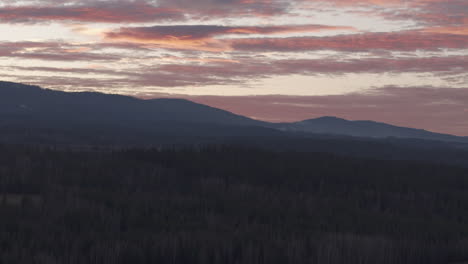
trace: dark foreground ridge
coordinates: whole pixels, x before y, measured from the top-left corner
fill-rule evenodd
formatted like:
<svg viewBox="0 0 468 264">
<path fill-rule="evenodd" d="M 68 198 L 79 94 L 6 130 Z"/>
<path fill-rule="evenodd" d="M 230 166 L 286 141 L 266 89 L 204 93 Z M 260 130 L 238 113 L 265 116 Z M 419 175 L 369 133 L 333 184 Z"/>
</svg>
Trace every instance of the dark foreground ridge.
<svg viewBox="0 0 468 264">
<path fill-rule="evenodd" d="M 250 148 L 222 146 L 165 150 L 147 149 L 81 151 L 35 147 L 0 146 L 0 264 L 28 264 L 73 263 L 99 264 L 103 263 L 122 264 L 170 263 L 179 264 L 280 264 L 288 263 L 347 264 L 428 264 L 466 263 L 468 257 L 468 170 L 459 167 L 404 161 L 384 161 L 339 157 L 334 155 L 293 152 L 275 152 Z"/>
</svg>

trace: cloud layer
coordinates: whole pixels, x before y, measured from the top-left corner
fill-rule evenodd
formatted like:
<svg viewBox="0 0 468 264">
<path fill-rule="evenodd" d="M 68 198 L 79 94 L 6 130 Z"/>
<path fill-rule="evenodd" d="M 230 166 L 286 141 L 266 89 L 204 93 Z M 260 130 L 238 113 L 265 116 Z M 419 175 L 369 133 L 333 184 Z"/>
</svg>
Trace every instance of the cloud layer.
<svg viewBox="0 0 468 264">
<path fill-rule="evenodd" d="M 97 22 L 115 23 L 130 22 L 141 22 L 175 20 L 181 20 L 184 16 L 182 12 L 175 9 L 155 7 L 144 2 L 138 3 L 125 3 L 115 4 L 111 2 L 106 4 L 87 6 L 17 6 L 0 8 L 0 21 L 10 23 L 28 23 L 39 22 L 62 21 Z"/>
</svg>

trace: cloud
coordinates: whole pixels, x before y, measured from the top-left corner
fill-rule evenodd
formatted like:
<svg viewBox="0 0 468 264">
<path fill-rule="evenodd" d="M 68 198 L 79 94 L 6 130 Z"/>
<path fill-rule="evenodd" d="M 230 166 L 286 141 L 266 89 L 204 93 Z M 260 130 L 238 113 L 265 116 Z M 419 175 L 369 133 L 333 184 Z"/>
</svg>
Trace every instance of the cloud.
<svg viewBox="0 0 468 264">
<path fill-rule="evenodd" d="M 347 52 L 365 52 L 379 50 L 397 51 L 438 50 L 447 48 L 454 49 L 468 49 L 468 34 L 453 34 L 449 29 L 445 30 L 427 29 L 423 31 L 379 32 L 368 32 L 320 37 L 301 36 L 293 37 L 274 37 L 270 35 L 289 33 L 297 33 L 333 30 L 342 30 L 355 31 L 353 27 L 317 25 L 244 27 L 204 25 L 187 25 L 185 26 L 164 26 L 123 28 L 106 33 L 107 40 L 124 43 L 137 43 L 143 46 L 155 45 L 160 48 L 190 50 L 215 51 L 282 52 L 299 52 L 321 50 L 331 50 Z M 223 38 L 227 35 L 243 35 L 243 38 Z M 266 35 L 264 37 L 248 37 L 252 34 Z"/>
<path fill-rule="evenodd" d="M 74 74 L 97 74 L 113 76 L 122 76 L 122 73 L 119 71 L 110 69 L 102 68 L 86 67 L 88 68 L 66 68 L 46 67 L 42 67 L 40 66 L 34 67 L 16 66 L 13 66 L 9 67 L 2 67 L 5 68 L 22 71 L 35 72 L 61 73 Z M 2 68 L 1 66 L 0 69 Z"/>
<path fill-rule="evenodd" d="M 139 1 L 134 3 L 118 2 L 111 2 L 103 3 L 101 2 L 97 5 L 84 6 L 80 5 L 52 6 L 9 6 L 0 8 L 0 22 L 17 23 L 45 22 L 58 21 L 102 22 L 111 23 L 134 22 L 163 21 L 170 20 L 181 20 L 185 15 L 179 10 L 167 8 L 156 7 L 144 2 Z"/>
<path fill-rule="evenodd" d="M 165 6 L 175 8 L 182 9 L 187 13 L 196 18 L 207 19 L 215 17 L 246 16 L 269 16 L 283 14 L 288 11 L 290 6 L 293 1 L 279 0 L 160 0 L 161 6 Z"/>
<path fill-rule="evenodd" d="M 416 19 L 418 19 L 424 22 L 429 25 L 444 26 L 459 26 L 468 27 L 468 18 L 466 14 L 468 13 L 468 2 L 464 0 L 452 0 L 448 1 L 438 0 L 439 1 L 434 0 L 432 1 L 423 1 L 421 2 L 418 14 L 415 14 Z"/>
<path fill-rule="evenodd" d="M 115 76 L 121 78 L 120 85 L 127 87 L 174 87 L 220 85 L 244 85 L 253 80 L 258 80 L 275 76 L 303 75 L 326 74 L 331 76 L 351 73 L 358 74 L 371 73 L 375 74 L 392 73 L 430 73 L 435 75 L 452 77 L 454 83 L 458 80 L 453 74 L 462 74 L 468 71 L 467 56 L 452 56 L 450 57 L 403 58 L 376 58 L 343 60 L 337 59 L 333 60 L 305 59 L 284 59 L 267 61 L 259 59 L 244 59 L 232 60 L 209 58 L 194 60 L 190 59 L 182 63 L 183 58 L 173 58 L 173 64 L 152 65 L 144 67 L 116 70 L 111 68 L 107 69 L 34 67 L 16 67 L 15 69 L 23 71 L 40 71 L 49 72 L 49 76 L 61 76 L 62 72 L 85 75 L 95 73 Z M 83 61 L 98 60 L 101 58 L 95 58 L 79 53 L 74 53 L 63 57 Z M 46 60 L 59 59 L 47 54 L 42 57 L 27 55 L 33 58 L 40 58 Z M 69 83 L 65 80 L 59 79 L 65 84 Z"/>
<path fill-rule="evenodd" d="M 7 57 L 27 59 L 33 59 L 47 61 L 66 61 L 70 62 L 79 61 L 117 61 L 121 59 L 121 56 L 109 54 L 90 52 L 92 47 L 83 46 L 57 42 L 0 42 L 0 57 Z"/>
<path fill-rule="evenodd" d="M 332 5 L 335 10 L 343 9 L 349 12 L 364 12 L 362 8 L 367 8 L 369 15 L 382 16 L 390 20 L 412 20 L 426 26 L 467 26 L 468 1 L 464 0 L 363 0 L 246 0 L 161 0 L 157 1 L 149 0 L 81 0 L 69 1 L 47 0 L 37 0 L 35 1 L 4 1 L 0 6 L 0 21 L 12 23 L 60 21 L 100 22 L 112 23 L 133 22 L 178 21 L 189 19 L 208 20 L 219 18 L 267 17 L 292 14 L 299 8 L 303 8 L 305 4 L 311 5 L 311 11 L 318 11 L 317 6 Z"/>
<path fill-rule="evenodd" d="M 183 65 L 175 64 L 165 65 L 158 67 L 158 71 L 169 72 L 175 75 L 212 77 L 218 79 L 259 78 L 263 76 L 275 76 L 297 74 L 303 74 L 307 75 L 316 73 L 325 74 L 360 73 L 387 73 L 391 72 L 395 73 L 412 72 L 464 72 L 468 71 L 468 56 L 454 56 L 452 57 L 405 58 L 388 59 L 380 58 L 345 60 L 292 59 L 286 60 L 277 60 L 268 62 L 252 60 L 248 60 L 237 63 L 234 67 L 232 63 L 219 63 L 211 65 Z"/>
<path fill-rule="evenodd" d="M 346 51 L 350 52 L 357 51 L 383 50 L 398 51 L 435 50 L 443 48 L 464 49 L 468 48 L 468 36 L 462 35 L 408 31 L 403 32 L 387 33 L 367 33 L 343 35 L 324 37 L 303 37 L 281 38 L 257 38 L 233 40 L 231 44 L 235 50 L 265 52 L 271 51 L 290 52 L 299 52 L 317 50 L 327 50 Z"/>
<path fill-rule="evenodd" d="M 419 26 L 423 28 L 428 27 L 455 28 L 468 29 L 468 18 L 466 15 L 468 12 L 468 1 L 464 0 L 417 0 L 407 1 L 403 0 L 383 1 L 346 1 L 336 0 L 333 2 L 347 2 L 347 6 L 357 6 L 366 2 L 374 7 L 365 11 L 359 10 L 353 11 L 362 14 L 360 15 L 380 16 L 390 21 L 401 20 L 407 20 L 415 22 Z M 464 30 L 459 30 L 451 32 L 459 32 Z"/>
<path fill-rule="evenodd" d="M 145 40 L 176 39 L 204 39 L 211 38 L 218 36 L 233 34 L 237 35 L 264 34 L 268 35 L 271 34 L 292 33 L 311 32 L 330 30 L 354 30 L 354 28 L 346 26 L 309 25 L 295 25 L 273 26 L 228 26 L 206 25 L 173 25 L 169 26 L 138 27 L 132 28 L 122 28 L 116 32 L 109 32 L 107 36 L 110 38 L 131 38 Z"/>
<path fill-rule="evenodd" d="M 158 1 L 142 0 L 119 0 L 93 1 L 89 0 L 77 1 L 41 0 L 37 1 L 15 1 L 10 3 L 0 4 L 0 21 L 11 23 L 29 23 L 38 22 L 61 21 L 98 22 L 111 23 L 134 22 L 179 21 L 184 20 L 189 17 L 196 19 L 211 19 L 215 17 L 263 16 L 270 16 L 276 14 L 284 14 L 290 4 L 286 1 L 280 0 L 162 0 Z"/>
<path fill-rule="evenodd" d="M 105 37 L 109 40 L 114 40 L 126 42 L 133 42 L 145 44 L 158 44 L 166 48 L 206 50 L 208 51 L 229 49 L 227 41 L 223 40 L 221 41 L 217 39 L 226 35 L 249 35 L 254 34 L 267 35 L 293 33 L 314 32 L 332 30 L 354 30 L 354 28 L 345 26 L 307 25 L 262 26 L 228 26 L 206 25 L 172 25 L 170 26 L 136 27 L 130 28 L 122 28 L 117 31 L 108 32 Z"/>
<path fill-rule="evenodd" d="M 309 74 L 312 73 L 325 73 L 329 74 L 346 73 L 392 73 L 415 72 L 449 72 L 451 73 L 468 71 L 468 56 L 453 56 L 451 57 L 438 57 L 406 58 L 380 58 L 358 59 L 339 61 L 341 60 L 282 60 L 274 63 L 274 67 L 282 68 L 284 72 Z"/>
</svg>

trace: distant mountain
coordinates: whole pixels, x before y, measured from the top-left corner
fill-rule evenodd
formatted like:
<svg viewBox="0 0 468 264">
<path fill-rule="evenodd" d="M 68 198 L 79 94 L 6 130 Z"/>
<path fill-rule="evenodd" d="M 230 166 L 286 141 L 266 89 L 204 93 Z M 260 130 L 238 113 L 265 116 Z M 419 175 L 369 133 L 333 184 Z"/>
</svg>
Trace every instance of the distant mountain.
<svg viewBox="0 0 468 264">
<path fill-rule="evenodd" d="M 441 141 L 462 142 L 468 143 L 468 137 L 461 137 L 445 134 L 435 133 L 420 129 L 416 129 L 404 127 L 395 126 L 383 123 L 372 121 L 351 121 L 335 117 L 320 117 L 322 118 L 313 119 L 292 123 L 285 123 L 277 125 L 280 130 L 290 132 L 294 132 L 335 135 L 344 135 L 356 137 L 375 138 L 407 138 L 433 140 Z"/>
<path fill-rule="evenodd" d="M 90 92 L 75 92 L 71 93 L 45 89 L 39 87 L 8 82 L 0 82 L 0 133 L 5 141 L 11 140 L 21 141 L 26 138 L 30 139 L 34 137 L 34 141 L 55 141 L 61 139 L 65 142 L 80 139 L 84 142 L 92 138 L 102 140 L 109 140 L 113 143 L 121 141 L 158 143 L 165 142 L 180 142 L 202 140 L 214 138 L 260 135 L 276 135 L 284 133 L 272 128 L 267 128 L 264 122 L 258 121 L 222 110 L 180 99 L 165 99 L 143 100 L 131 97 Z"/>
<path fill-rule="evenodd" d="M 0 82 L 0 115 L 7 115 L 25 118 L 38 118 L 42 120 L 58 120 L 70 122 L 93 122 L 116 123 L 142 121 L 147 122 L 163 121 L 197 123 L 210 123 L 227 125 L 246 126 L 262 125 L 261 121 L 257 121 L 222 110 L 180 99 L 165 99 L 143 100 L 131 97 L 90 92 L 76 92 L 72 93 L 43 89 L 39 87 L 5 82 Z"/>
<path fill-rule="evenodd" d="M 293 123 L 271 123 L 255 120 L 219 109 L 180 99 L 165 99 L 143 100 L 127 96 L 106 94 L 91 92 L 66 92 L 44 89 L 40 87 L 8 82 L 0 82 L 0 141 L 22 141 L 26 139 L 34 141 L 56 141 L 61 139 L 65 142 L 70 141 L 89 142 L 91 138 L 97 142 L 107 141 L 112 144 L 123 141 L 144 143 L 179 142 L 187 142 L 223 139 L 227 137 L 243 137 L 298 136 L 317 137 L 317 134 L 332 136 L 347 136 L 365 138 L 406 138 L 468 143 L 467 138 L 429 132 L 424 130 L 401 127 L 370 121 L 350 121 L 334 117 L 325 117 Z"/>
</svg>

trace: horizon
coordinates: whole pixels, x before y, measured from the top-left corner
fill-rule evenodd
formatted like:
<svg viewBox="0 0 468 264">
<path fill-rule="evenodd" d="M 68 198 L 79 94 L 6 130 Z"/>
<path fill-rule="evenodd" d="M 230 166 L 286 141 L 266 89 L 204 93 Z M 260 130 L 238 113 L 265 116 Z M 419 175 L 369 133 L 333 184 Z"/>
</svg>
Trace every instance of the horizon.
<svg viewBox="0 0 468 264">
<path fill-rule="evenodd" d="M 255 0 L 251 1 L 231 0 L 117 0 L 101 1 L 79 0 L 67 1 L 47 0 L 1 1 L 0 9 L 0 78 L 7 81 L 37 85 L 47 89 L 67 91 L 90 91 L 131 96 L 144 99 L 169 98 L 184 99 L 222 109 L 250 118 L 272 122 L 294 122 L 326 116 L 334 116 L 349 120 L 367 120 L 461 136 L 468 136 L 468 4 L 465 0 L 390 0 L 386 1 L 366 0 L 292 0 Z"/>
<path fill-rule="evenodd" d="M 290 123 L 299 123 L 307 121 L 326 118 L 335 119 L 351 122 L 371 122 L 388 125 L 396 127 L 407 128 L 422 130 L 434 133 L 439 133 L 439 132 L 427 130 L 421 128 L 415 127 L 409 127 L 399 126 L 395 124 L 381 122 L 373 120 L 355 119 L 349 119 L 338 116 L 325 115 L 317 117 L 304 119 L 285 121 L 278 121 L 262 119 L 258 119 L 237 113 L 225 108 L 221 107 L 217 107 L 193 100 L 181 97 L 166 97 L 148 98 L 144 98 L 136 97 L 129 95 L 125 95 L 114 93 L 104 93 L 93 91 L 73 91 L 75 92 L 56 90 L 47 88 L 35 85 L 29 84 L 1 81 L 0 79 L 0 84 L 5 83 L 18 84 L 36 88 L 46 91 L 58 91 L 68 93 L 97 93 L 107 95 L 114 95 L 130 97 L 136 99 L 144 101 L 161 100 L 184 100 L 195 104 L 199 104 L 207 106 L 226 111 L 230 113 L 253 119 L 253 120 L 265 122 L 273 124 Z M 468 137 L 468 136 L 451 134 L 445 133 L 440 133 L 442 134 L 455 136 L 462 137 Z"/>
</svg>

